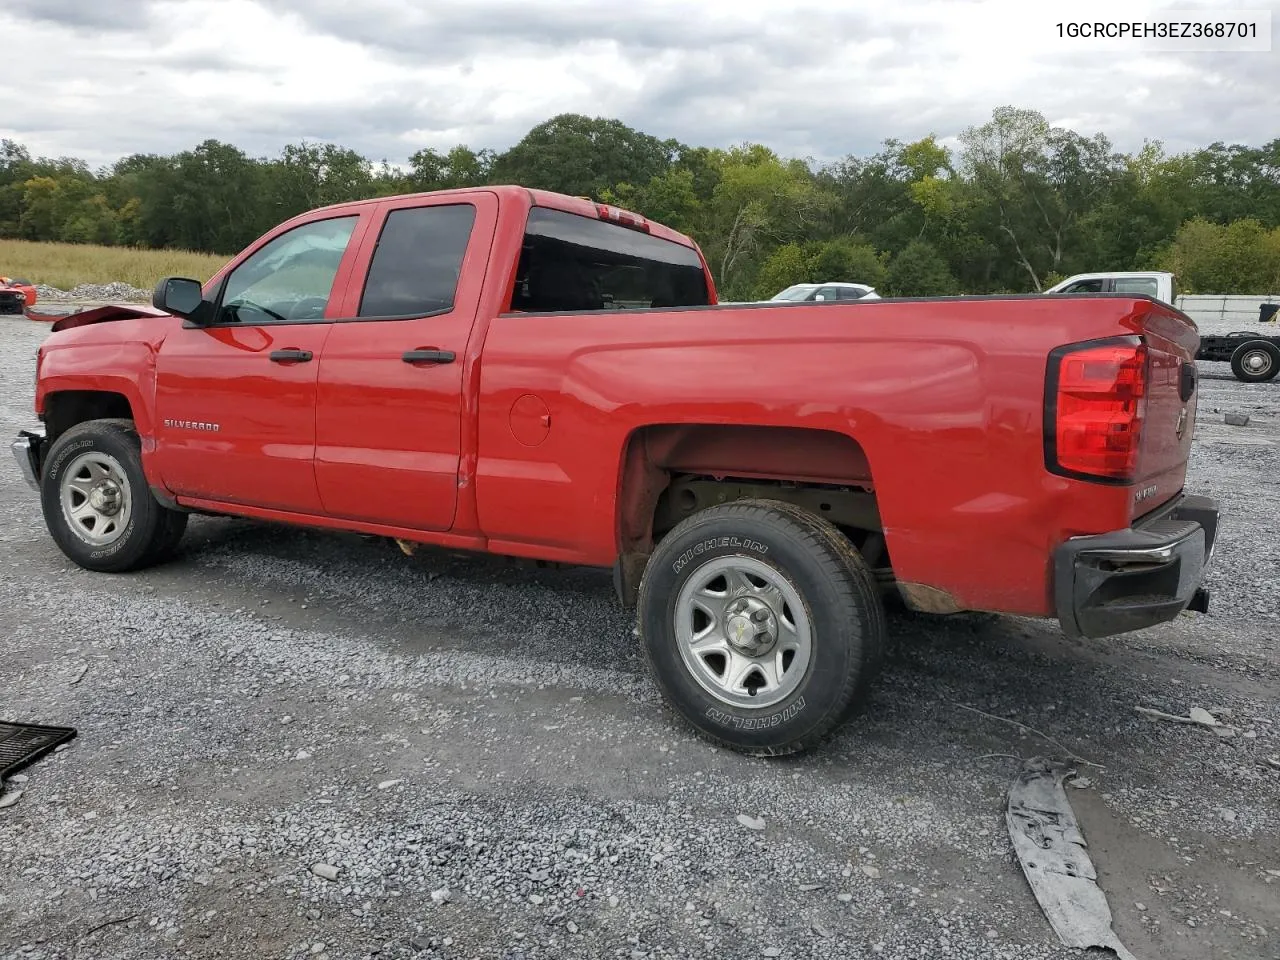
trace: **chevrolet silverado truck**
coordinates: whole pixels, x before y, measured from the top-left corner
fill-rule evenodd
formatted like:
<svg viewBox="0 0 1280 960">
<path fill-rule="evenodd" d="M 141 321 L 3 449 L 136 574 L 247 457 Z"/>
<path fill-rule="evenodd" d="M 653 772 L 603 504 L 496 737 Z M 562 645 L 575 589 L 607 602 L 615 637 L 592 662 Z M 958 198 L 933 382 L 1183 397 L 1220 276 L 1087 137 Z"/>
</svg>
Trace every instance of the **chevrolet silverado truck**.
<svg viewBox="0 0 1280 960">
<path fill-rule="evenodd" d="M 1218 506 L 1183 490 L 1196 409 L 1196 327 L 1180 312 L 1147 296 L 1028 296 L 720 305 L 703 253 L 691 238 L 617 207 L 512 185 L 364 200 L 311 211 L 274 227 L 206 281 L 167 277 L 156 286 L 152 306 L 108 306 L 59 319 L 37 353 L 33 425 L 12 446 L 57 546 L 80 567 L 107 573 L 139 569 L 173 554 L 192 512 L 359 532 L 398 540 L 611 570 L 620 602 L 637 609 L 637 634 L 664 700 L 701 734 L 743 752 L 771 756 L 810 748 L 854 714 L 883 660 L 887 597 L 934 615 L 976 610 L 1057 619 L 1067 636 L 1096 638 L 1152 626 L 1208 604 L 1201 577 L 1214 547 Z"/>
</svg>

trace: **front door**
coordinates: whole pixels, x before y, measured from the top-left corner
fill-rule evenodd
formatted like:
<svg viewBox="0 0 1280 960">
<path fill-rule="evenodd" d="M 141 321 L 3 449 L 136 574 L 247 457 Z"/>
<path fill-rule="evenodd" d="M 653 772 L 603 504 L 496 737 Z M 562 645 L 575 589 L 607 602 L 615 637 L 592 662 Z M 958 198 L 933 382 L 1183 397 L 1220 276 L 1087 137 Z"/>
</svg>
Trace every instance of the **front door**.
<svg viewBox="0 0 1280 960">
<path fill-rule="evenodd" d="M 322 504 L 329 515 L 424 530 L 447 530 L 452 526 L 457 500 L 466 358 L 496 223 L 497 201 L 491 193 L 476 193 L 465 197 L 403 198 L 384 202 L 369 227 L 344 306 L 344 319 L 334 323 L 320 360 L 316 423 L 316 476 Z"/>
<path fill-rule="evenodd" d="M 163 340 L 156 362 L 156 464 L 165 485 L 178 496 L 313 514 L 322 512 L 314 472 L 316 385 L 320 358 L 332 327 L 329 319 L 341 275 L 350 271 L 361 216 L 348 215 L 315 220 L 277 232 L 240 261 L 205 294 L 215 301 L 214 321 L 202 326 L 184 324 Z"/>
</svg>

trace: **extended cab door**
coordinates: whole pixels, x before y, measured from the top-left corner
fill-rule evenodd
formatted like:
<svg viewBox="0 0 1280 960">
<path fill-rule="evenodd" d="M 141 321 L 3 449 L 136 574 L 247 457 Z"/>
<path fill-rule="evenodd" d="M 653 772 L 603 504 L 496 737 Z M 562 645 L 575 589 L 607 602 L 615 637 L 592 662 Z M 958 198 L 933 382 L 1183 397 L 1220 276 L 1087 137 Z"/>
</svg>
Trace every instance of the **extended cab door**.
<svg viewBox="0 0 1280 960">
<path fill-rule="evenodd" d="M 164 484 L 178 496 L 313 514 L 322 512 L 314 471 L 316 384 L 319 361 L 337 304 L 334 295 L 350 272 L 370 213 L 322 216 L 276 229 L 206 288 L 205 295 L 215 303 L 213 322 L 199 327 L 187 322 L 165 338 L 156 360 L 156 462 Z"/>
<path fill-rule="evenodd" d="M 378 204 L 344 299 L 343 318 L 333 325 L 320 360 L 316 422 L 316 475 L 322 504 L 329 515 L 424 530 L 449 530 L 457 504 L 465 359 L 482 289 L 498 212 L 497 195 L 481 191 L 450 196 L 399 198 Z"/>
</svg>

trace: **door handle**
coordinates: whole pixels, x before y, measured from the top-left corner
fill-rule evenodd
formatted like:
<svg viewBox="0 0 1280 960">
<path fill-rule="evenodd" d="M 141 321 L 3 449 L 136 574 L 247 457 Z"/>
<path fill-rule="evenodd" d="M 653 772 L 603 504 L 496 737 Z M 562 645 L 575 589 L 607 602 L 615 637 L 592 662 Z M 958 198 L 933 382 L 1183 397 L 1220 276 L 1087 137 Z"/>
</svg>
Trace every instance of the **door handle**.
<svg viewBox="0 0 1280 960">
<path fill-rule="evenodd" d="M 422 363 L 445 364 L 455 362 L 455 352 L 432 349 L 416 349 L 404 352 L 401 359 L 407 363 L 418 364 Z"/>
<path fill-rule="evenodd" d="M 295 362 L 306 362 L 311 360 L 313 355 L 311 351 L 296 349 L 284 349 L 274 351 L 269 355 L 271 361 L 280 363 Z"/>
</svg>

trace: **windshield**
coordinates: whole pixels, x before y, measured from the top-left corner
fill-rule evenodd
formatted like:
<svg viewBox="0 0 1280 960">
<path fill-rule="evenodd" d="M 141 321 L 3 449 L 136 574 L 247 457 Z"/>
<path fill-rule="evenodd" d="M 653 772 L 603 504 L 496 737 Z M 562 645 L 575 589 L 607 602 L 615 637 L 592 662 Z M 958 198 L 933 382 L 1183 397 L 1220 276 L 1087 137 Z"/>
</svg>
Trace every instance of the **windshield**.
<svg viewBox="0 0 1280 960">
<path fill-rule="evenodd" d="M 815 285 L 809 284 L 798 284 L 787 288 L 773 297 L 772 300 L 803 300 L 815 290 Z"/>
</svg>

